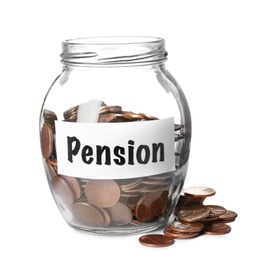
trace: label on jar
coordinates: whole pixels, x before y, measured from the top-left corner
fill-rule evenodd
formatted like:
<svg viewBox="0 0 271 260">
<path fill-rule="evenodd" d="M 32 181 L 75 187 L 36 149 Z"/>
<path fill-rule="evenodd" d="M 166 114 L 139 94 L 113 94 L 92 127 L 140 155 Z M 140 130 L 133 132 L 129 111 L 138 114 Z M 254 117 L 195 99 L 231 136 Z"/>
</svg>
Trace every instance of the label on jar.
<svg viewBox="0 0 271 260">
<path fill-rule="evenodd" d="M 56 145 L 58 169 L 59 174 L 82 178 L 95 179 L 120 179 L 150 176 L 175 170 L 174 149 L 174 117 L 165 119 L 136 122 L 116 123 L 78 123 L 56 121 Z"/>
</svg>

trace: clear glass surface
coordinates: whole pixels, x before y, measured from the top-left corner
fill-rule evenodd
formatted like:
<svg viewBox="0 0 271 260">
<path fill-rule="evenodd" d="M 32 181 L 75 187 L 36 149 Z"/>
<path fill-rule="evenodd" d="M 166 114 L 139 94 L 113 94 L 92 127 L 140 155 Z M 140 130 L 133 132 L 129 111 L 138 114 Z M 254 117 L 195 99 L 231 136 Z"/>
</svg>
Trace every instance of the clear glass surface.
<svg viewBox="0 0 271 260">
<path fill-rule="evenodd" d="M 41 109 L 39 124 L 41 140 L 41 148 L 45 171 L 50 189 L 57 205 L 66 222 L 74 228 L 90 232 L 102 234 L 132 234 L 150 231 L 166 225 L 172 215 L 185 180 L 188 166 L 191 136 L 191 118 L 188 104 L 181 88 L 165 66 L 167 54 L 165 50 L 165 43 L 163 39 L 147 37 L 128 37 L 106 38 L 98 38 L 76 39 L 63 42 L 63 51 L 62 56 L 63 70 L 53 83 L 45 97 Z M 55 121 L 69 121 L 76 124 L 76 107 L 91 100 L 100 100 L 104 102 L 104 106 L 111 109 L 113 114 L 122 113 L 121 117 L 124 121 L 122 114 L 129 112 L 134 119 L 132 120 L 128 118 L 125 122 L 119 121 L 106 121 L 106 123 L 133 124 L 133 120 L 155 120 L 173 117 L 175 129 L 174 153 L 175 159 L 175 170 L 147 177 L 112 180 L 117 186 L 120 192 L 118 200 L 113 205 L 102 207 L 92 204 L 88 196 L 87 186 L 91 186 L 91 178 L 87 179 L 68 176 L 58 172 L 57 163 L 57 153 L 55 145 L 56 132 Z M 104 142 L 115 137 L 109 133 L 104 137 Z M 108 196 L 107 192 L 99 193 L 102 198 Z M 117 112 L 112 111 L 117 108 L 122 107 Z M 96 189 L 97 185 L 91 191 Z"/>
</svg>

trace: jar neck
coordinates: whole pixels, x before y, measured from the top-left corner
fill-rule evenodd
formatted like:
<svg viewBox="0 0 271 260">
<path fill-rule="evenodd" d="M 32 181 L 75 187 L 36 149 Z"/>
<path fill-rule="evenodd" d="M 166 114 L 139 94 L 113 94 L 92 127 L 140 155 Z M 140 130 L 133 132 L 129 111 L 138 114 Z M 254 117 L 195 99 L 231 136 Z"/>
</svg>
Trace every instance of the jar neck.
<svg viewBox="0 0 271 260">
<path fill-rule="evenodd" d="M 138 66 L 158 64 L 165 62 L 167 59 L 167 53 L 165 49 L 165 42 L 163 38 L 147 37 L 93 37 L 91 38 L 80 38 L 67 40 L 62 43 L 62 48 L 61 61 L 64 65 L 73 66 Z"/>
</svg>

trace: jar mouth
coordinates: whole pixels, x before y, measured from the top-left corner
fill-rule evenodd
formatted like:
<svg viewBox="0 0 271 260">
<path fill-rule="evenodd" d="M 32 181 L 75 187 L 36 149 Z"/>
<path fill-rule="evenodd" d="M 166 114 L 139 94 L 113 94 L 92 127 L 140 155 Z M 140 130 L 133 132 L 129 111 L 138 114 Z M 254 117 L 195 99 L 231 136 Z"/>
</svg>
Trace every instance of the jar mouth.
<svg viewBox="0 0 271 260">
<path fill-rule="evenodd" d="M 159 63 L 164 62 L 167 58 L 167 53 L 165 50 L 165 43 L 164 39 L 159 37 L 139 36 L 104 36 L 102 37 L 93 37 L 69 39 L 62 42 L 62 54 L 59 56 L 62 58 L 61 62 L 68 65 L 79 66 L 104 65 L 122 65 L 120 66 L 129 65 L 144 65 L 152 63 Z"/>
<path fill-rule="evenodd" d="M 132 45 L 148 43 L 153 43 L 163 41 L 163 39 L 159 37 L 139 36 L 98 36 L 100 37 L 95 37 L 77 38 L 65 40 L 63 43 L 65 43 L 77 45 L 117 45 L 130 44 Z"/>
</svg>

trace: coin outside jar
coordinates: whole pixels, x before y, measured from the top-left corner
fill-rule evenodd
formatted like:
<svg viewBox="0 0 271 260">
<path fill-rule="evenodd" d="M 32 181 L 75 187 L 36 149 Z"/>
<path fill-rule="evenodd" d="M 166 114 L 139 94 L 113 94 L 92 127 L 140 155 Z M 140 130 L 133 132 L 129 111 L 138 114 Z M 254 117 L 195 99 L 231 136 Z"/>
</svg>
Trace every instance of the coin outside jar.
<svg viewBox="0 0 271 260">
<path fill-rule="evenodd" d="M 189 106 L 184 94 L 179 85 L 166 68 L 167 52 L 164 39 L 157 37 L 97 37 L 65 40 L 62 44 L 61 62 L 63 63 L 63 69 L 46 94 L 42 105 L 39 122 L 40 146 L 43 163 L 50 190 L 65 221 L 73 228 L 93 233 L 115 235 L 136 234 L 154 230 L 164 226 L 171 217 L 184 183 L 188 167 L 191 137 L 191 120 Z M 142 238 L 142 243 L 151 244 L 157 242 L 156 246 L 164 246 L 172 243 L 172 239 L 164 236 Z"/>
</svg>

